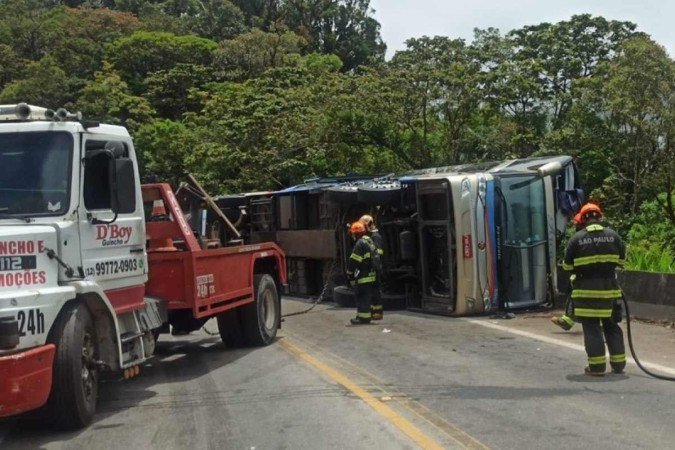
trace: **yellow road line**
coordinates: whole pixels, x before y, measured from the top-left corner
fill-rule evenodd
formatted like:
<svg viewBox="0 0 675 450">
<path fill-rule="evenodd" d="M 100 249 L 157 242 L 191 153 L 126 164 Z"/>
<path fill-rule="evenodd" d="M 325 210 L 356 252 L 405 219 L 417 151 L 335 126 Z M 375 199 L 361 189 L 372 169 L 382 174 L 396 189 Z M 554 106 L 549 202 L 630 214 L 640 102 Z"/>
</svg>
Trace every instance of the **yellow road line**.
<svg viewBox="0 0 675 450">
<path fill-rule="evenodd" d="M 345 375 L 322 362 L 290 343 L 285 339 L 279 341 L 279 345 L 290 353 L 312 365 L 321 372 L 343 386 L 361 399 L 381 415 L 398 428 L 423 449 L 443 449 L 444 447 L 430 437 L 425 434 L 413 424 L 357 384 L 353 382 Z"/>
<path fill-rule="evenodd" d="M 456 443 L 459 447 L 467 449 L 473 449 L 490 450 L 487 446 L 475 438 L 422 404 L 410 398 L 405 392 L 390 386 L 386 388 L 382 387 L 379 378 L 362 367 L 356 365 L 350 361 L 339 356 L 308 341 L 297 335 L 293 334 L 292 336 L 294 340 L 299 340 L 306 346 L 316 350 L 339 365 L 346 367 L 351 367 L 351 370 L 367 379 L 381 392 L 383 396 L 389 396 L 395 402 L 435 428 L 441 433 Z"/>
</svg>

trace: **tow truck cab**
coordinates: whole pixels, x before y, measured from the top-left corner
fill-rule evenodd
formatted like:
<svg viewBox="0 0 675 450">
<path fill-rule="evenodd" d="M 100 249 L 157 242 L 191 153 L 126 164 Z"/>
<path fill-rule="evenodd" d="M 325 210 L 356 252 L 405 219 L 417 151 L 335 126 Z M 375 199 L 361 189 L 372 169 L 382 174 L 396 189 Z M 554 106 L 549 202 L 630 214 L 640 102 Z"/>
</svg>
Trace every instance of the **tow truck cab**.
<svg viewBox="0 0 675 450">
<path fill-rule="evenodd" d="M 158 333 L 172 327 L 186 333 L 200 328 L 206 320 L 216 316 L 222 340 L 229 346 L 240 342 L 252 345 L 266 345 L 273 342 L 281 319 L 279 291 L 286 282 L 284 253 L 273 243 L 244 245 L 239 241 L 203 248 L 193 233 L 168 184 L 141 186 L 133 142 L 125 127 L 83 121 L 79 115 L 21 104 L 0 106 L 0 418 L 46 405 L 52 421 L 68 429 L 88 425 L 95 412 L 98 374 L 102 370 L 116 372 L 126 378 L 139 374 L 139 365 L 153 355 Z M 164 204 L 168 213 L 159 218 L 152 216 L 153 204 Z M 168 246 L 145 249 L 147 243 L 166 242 Z"/>
</svg>

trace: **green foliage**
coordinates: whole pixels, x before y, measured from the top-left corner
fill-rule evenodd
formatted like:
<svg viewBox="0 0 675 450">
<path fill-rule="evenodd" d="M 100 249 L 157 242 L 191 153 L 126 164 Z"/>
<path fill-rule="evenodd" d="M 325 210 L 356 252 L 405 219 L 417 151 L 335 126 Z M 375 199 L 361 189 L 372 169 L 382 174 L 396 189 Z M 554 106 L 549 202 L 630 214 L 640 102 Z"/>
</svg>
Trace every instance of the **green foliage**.
<svg viewBox="0 0 675 450">
<path fill-rule="evenodd" d="M 343 62 L 345 70 L 351 70 L 374 61 L 382 61 L 386 50 L 386 45 L 382 42 L 379 31 L 380 25 L 371 15 L 370 0 L 345 0 L 329 1 L 300 0 L 296 1 L 277 1 L 278 7 L 285 22 L 288 27 L 308 40 L 310 50 L 321 53 L 337 55 Z"/>
<path fill-rule="evenodd" d="M 0 3 L 0 103 L 26 102 L 54 108 L 63 106 L 82 110 L 86 117 L 127 126 L 134 136 L 143 170 L 177 184 L 190 171 L 214 193 L 269 189 L 295 184 L 309 177 L 353 173 L 388 173 L 423 167 L 541 155 L 569 154 L 575 157 L 587 193 L 602 206 L 609 223 L 628 239 L 632 259 L 663 268 L 674 251 L 675 194 L 666 195 L 675 185 L 675 64 L 662 48 L 645 35 L 635 32 L 636 24 L 582 14 L 560 22 L 535 24 L 501 34 L 497 29 L 476 30 L 473 42 L 439 36 L 414 38 L 388 62 L 383 61 L 385 46 L 368 0 L 69 0 L 6 0 Z"/>
<path fill-rule="evenodd" d="M 4 44 L 0 44 L 0 90 L 8 83 L 17 78 L 22 77 L 25 70 L 26 61 L 22 60 L 13 50 L 10 46 Z"/>
<path fill-rule="evenodd" d="M 214 66 L 222 78 L 234 81 L 242 81 L 259 76 L 267 69 L 276 67 L 293 66 L 298 64 L 300 57 L 300 52 L 306 43 L 303 38 L 291 32 L 265 32 L 254 28 L 251 32 L 244 33 L 231 40 L 222 41 L 214 56 Z"/>
<path fill-rule="evenodd" d="M 170 33 L 148 32 L 136 32 L 131 35 L 120 39 L 109 45 L 107 52 L 107 56 L 131 88 L 133 92 L 137 94 L 143 92 L 143 81 L 148 75 L 162 70 L 167 71 L 179 63 L 201 65 L 211 65 L 214 50 L 218 47 L 216 43 L 210 40 L 190 35 L 182 36 L 177 36 Z"/>
<path fill-rule="evenodd" d="M 166 119 L 158 119 L 144 123 L 134 135 L 139 163 L 143 173 L 161 176 L 161 180 L 171 183 L 175 187 L 186 178 L 186 170 L 184 160 L 193 150 L 196 143 L 194 132 L 184 124 Z"/>
<path fill-rule="evenodd" d="M 85 86 L 78 101 L 77 108 L 87 117 L 94 118 L 107 123 L 118 124 L 128 127 L 132 132 L 152 118 L 155 113 L 146 99 L 136 96 L 130 93 L 127 85 L 111 65 L 106 63 L 101 71 L 96 73 L 95 79 Z"/>
<path fill-rule="evenodd" d="M 170 69 L 157 71 L 147 77 L 145 81 L 146 90 L 144 95 L 160 117 L 178 120 L 187 112 L 198 112 L 202 105 L 195 92 L 213 79 L 212 70 L 208 67 L 200 65 L 179 63 Z"/>
<path fill-rule="evenodd" d="M 81 86 L 81 81 L 71 77 L 60 67 L 52 57 L 46 56 L 39 61 L 28 64 L 25 77 L 8 83 L 0 94 L 0 103 L 15 103 L 24 102 L 37 105 L 46 105 L 54 109 L 61 107 L 68 107 L 76 99 L 76 93 Z"/>
<path fill-rule="evenodd" d="M 625 267 L 628 270 L 634 270 L 665 273 L 675 273 L 675 254 L 668 248 L 663 248 L 657 243 L 650 243 L 643 241 L 628 245 L 627 260 Z"/>
</svg>

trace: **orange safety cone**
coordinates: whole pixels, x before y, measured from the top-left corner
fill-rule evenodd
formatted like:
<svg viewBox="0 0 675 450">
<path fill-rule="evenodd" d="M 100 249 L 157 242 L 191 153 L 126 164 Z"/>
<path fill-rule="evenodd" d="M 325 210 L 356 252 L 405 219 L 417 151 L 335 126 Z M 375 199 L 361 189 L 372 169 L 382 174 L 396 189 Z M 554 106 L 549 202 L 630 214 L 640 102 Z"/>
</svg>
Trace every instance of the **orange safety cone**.
<svg viewBox="0 0 675 450">
<path fill-rule="evenodd" d="M 167 214 L 166 209 L 165 209 L 163 200 L 155 200 L 153 203 L 152 216 L 167 216 Z"/>
<path fill-rule="evenodd" d="M 148 251 L 161 252 L 165 252 L 178 251 L 178 249 L 174 246 L 173 241 L 170 237 L 160 237 L 162 238 L 150 239 L 148 243 Z M 155 218 L 162 218 L 159 220 L 170 220 L 169 216 L 167 215 L 163 200 L 156 200 L 153 202 L 152 217 Z"/>
</svg>

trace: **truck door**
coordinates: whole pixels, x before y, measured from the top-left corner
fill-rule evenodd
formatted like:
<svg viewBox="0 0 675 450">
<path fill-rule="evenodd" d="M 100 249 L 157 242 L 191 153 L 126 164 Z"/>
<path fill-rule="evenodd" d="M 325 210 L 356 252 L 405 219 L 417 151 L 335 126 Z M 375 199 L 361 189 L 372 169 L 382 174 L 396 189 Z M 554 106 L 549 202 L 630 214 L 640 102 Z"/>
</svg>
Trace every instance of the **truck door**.
<svg viewBox="0 0 675 450">
<path fill-rule="evenodd" d="M 144 284 L 147 279 L 147 263 L 145 251 L 145 226 L 138 174 L 131 141 L 121 138 L 103 139 L 83 139 L 83 159 L 81 181 L 80 233 L 83 268 L 87 279 L 96 280 L 105 292 L 117 313 L 128 312 L 143 306 Z M 113 197 L 113 183 L 117 183 L 117 197 Z"/>
</svg>

